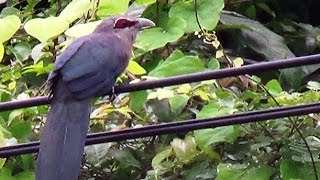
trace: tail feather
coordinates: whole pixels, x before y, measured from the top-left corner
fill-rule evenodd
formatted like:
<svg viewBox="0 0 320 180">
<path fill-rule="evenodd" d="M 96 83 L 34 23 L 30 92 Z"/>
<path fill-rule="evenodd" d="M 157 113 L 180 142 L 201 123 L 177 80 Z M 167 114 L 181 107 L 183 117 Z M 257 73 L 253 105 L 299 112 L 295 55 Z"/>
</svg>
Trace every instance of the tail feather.
<svg viewBox="0 0 320 180">
<path fill-rule="evenodd" d="M 44 126 L 42 133 L 40 144 L 40 150 L 38 156 L 36 172 L 36 180 L 75 180 L 78 178 L 87 132 L 89 122 L 90 108 L 90 99 L 77 100 L 69 93 L 64 84 L 59 83 L 54 94 L 53 100 L 51 104 L 51 109 L 48 114 L 47 121 Z"/>
</svg>

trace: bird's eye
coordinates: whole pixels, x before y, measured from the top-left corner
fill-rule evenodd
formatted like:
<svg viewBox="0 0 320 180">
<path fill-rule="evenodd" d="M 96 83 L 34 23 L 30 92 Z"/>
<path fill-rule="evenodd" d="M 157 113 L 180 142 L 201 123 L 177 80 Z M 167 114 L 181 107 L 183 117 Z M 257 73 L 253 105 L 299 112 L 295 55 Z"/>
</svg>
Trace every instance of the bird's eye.
<svg viewBox="0 0 320 180">
<path fill-rule="evenodd" d="M 119 28 L 117 29 L 121 28 L 125 28 L 130 27 L 136 24 L 137 22 L 138 21 L 134 21 L 127 19 L 120 19 L 116 20 L 114 27 L 115 28 Z"/>
</svg>

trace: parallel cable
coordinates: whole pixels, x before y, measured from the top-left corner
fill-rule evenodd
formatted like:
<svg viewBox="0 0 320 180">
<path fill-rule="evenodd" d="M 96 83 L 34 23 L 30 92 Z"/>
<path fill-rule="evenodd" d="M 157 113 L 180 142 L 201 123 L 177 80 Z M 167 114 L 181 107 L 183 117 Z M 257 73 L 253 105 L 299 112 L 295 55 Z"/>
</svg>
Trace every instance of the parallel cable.
<svg viewBox="0 0 320 180">
<path fill-rule="evenodd" d="M 314 103 L 312 104 L 289 107 L 273 108 L 271 109 L 254 111 L 235 114 L 230 115 L 221 117 L 208 118 L 202 119 L 195 119 L 169 123 L 156 125 L 151 125 L 138 128 L 127 129 L 118 131 L 113 131 L 97 133 L 92 133 L 87 136 L 86 145 L 90 145 L 102 143 L 118 141 L 122 141 L 130 139 L 141 138 L 152 136 L 167 134 L 178 133 L 207 128 L 211 128 L 246 123 L 262 121 L 272 119 L 277 119 L 291 116 L 306 115 L 313 113 L 320 113 L 320 103 Z M 39 142 L 24 143 L 17 145 L 4 147 L 0 148 L 0 157 L 4 158 L 23 154 L 34 153 L 38 152 L 39 146 Z"/>
<path fill-rule="evenodd" d="M 206 80 L 217 79 L 247 74 L 256 74 L 265 71 L 295 67 L 304 65 L 308 65 L 320 63 L 320 53 L 315 55 L 305 56 L 272 61 L 273 62 L 264 62 L 255 64 L 247 65 L 241 67 L 224 69 L 213 71 L 192 74 L 160 79 L 161 80 L 150 80 L 137 83 L 129 84 L 124 84 L 115 86 L 114 91 L 116 94 L 150 89 L 182 84 L 187 83 L 197 82 Z M 37 97 L 35 98 L 31 98 L 27 100 L 23 100 L 6 102 L 0 103 L 0 112 L 3 111 L 40 105 L 50 104 L 50 98 L 46 97 Z M 106 94 L 112 94 L 110 92 Z"/>
</svg>

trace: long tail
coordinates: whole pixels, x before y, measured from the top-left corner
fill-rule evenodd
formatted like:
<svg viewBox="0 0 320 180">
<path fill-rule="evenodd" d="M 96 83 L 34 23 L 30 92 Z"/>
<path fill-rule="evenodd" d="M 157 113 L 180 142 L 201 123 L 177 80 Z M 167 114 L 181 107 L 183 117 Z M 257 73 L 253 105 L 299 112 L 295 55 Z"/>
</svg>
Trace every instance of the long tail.
<svg viewBox="0 0 320 180">
<path fill-rule="evenodd" d="M 78 177 L 80 169 L 88 127 L 90 111 L 90 99 L 80 100 L 74 99 L 67 89 L 64 83 L 58 83 L 57 87 L 55 88 L 53 100 L 51 104 L 51 109 L 48 114 L 46 122 L 43 129 L 40 144 L 40 150 L 38 155 L 36 173 L 36 180 L 76 180 Z"/>
</svg>

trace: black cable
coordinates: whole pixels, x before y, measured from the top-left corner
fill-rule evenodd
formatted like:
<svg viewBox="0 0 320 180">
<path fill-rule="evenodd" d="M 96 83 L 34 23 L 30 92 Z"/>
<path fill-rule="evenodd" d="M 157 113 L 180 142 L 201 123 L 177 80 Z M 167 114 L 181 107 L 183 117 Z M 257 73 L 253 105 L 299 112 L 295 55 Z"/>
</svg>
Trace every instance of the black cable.
<svg viewBox="0 0 320 180">
<path fill-rule="evenodd" d="M 158 80 L 143 81 L 138 83 L 117 85 L 114 89 L 116 94 L 135 91 L 150 89 L 181 84 L 201 81 L 213 79 L 217 79 L 247 74 L 251 74 L 260 73 L 264 71 L 288 68 L 300 66 L 304 65 L 308 65 L 320 63 L 320 54 L 313 55 L 300 57 L 291 58 L 269 62 L 265 62 L 243 66 L 241 67 L 224 69 L 213 71 L 198 73 L 167 78 L 165 78 Z M 37 97 L 35 98 L 31 98 L 27 100 L 15 101 L 0 103 L 0 112 L 3 111 L 40 105 L 50 104 L 50 99 L 47 97 Z M 110 92 L 106 94 L 111 94 Z"/>
<path fill-rule="evenodd" d="M 117 141 L 121 141 L 129 139 L 141 138 L 146 137 L 166 134 L 186 132 L 199 129 L 218 127 L 253 122 L 263 121 L 265 120 L 282 118 L 290 116 L 306 115 L 312 113 L 320 113 L 320 103 L 313 103 L 315 104 L 302 105 L 290 107 L 285 107 L 263 110 L 240 113 L 221 117 L 188 120 L 177 122 L 156 125 L 144 126 L 146 127 L 128 129 L 117 131 L 113 131 L 98 133 L 89 134 L 86 141 L 86 145 L 89 145 L 103 143 Z M 2 147 L 0 149 L 0 157 L 3 158 L 24 154 L 32 153 L 36 153 L 39 148 L 39 142 L 31 142 L 12 146 Z"/>
</svg>

